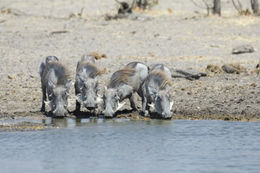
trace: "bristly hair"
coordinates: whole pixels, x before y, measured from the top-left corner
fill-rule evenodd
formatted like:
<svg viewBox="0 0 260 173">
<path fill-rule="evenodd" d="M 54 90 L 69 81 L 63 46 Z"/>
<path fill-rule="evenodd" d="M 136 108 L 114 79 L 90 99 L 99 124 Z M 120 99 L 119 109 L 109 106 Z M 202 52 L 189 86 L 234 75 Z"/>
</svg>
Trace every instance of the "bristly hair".
<svg viewBox="0 0 260 173">
<path fill-rule="evenodd" d="M 141 64 L 143 63 L 139 62 L 135 61 L 136 62 L 131 62 L 126 65 L 127 67 L 134 68 L 138 65 L 137 64 L 141 63 Z"/>
<path fill-rule="evenodd" d="M 56 77 L 57 75 L 58 82 L 57 80 L 57 85 L 64 85 L 70 77 L 70 74 L 67 68 L 65 68 L 65 66 L 59 62 L 55 61 L 52 61 L 47 64 L 43 73 L 48 73 L 52 68 L 54 71 Z"/>
<path fill-rule="evenodd" d="M 135 74 L 135 70 L 134 69 L 129 67 L 126 67 L 122 69 L 117 71 L 114 73 L 113 74 L 110 80 L 110 82 L 108 86 L 110 88 L 114 88 L 118 86 L 122 83 L 124 83 L 128 84 L 129 80 L 129 77 L 133 76 Z"/>
<path fill-rule="evenodd" d="M 164 71 L 157 69 L 159 70 L 156 70 L 150 73 L 152 74 L 148 75 L 150 76 L 149 78 L 153 77 L 155 78 L 154 82 L 155 81 L 158 83 L 159 87 L 159 89 L 165 89 L 165 88 L 167 85 L 172 86 L 172 84 L 170 80 L 167 76 L 167 75 Z"/>
<path fill-rule="evenodd" d="M 99 75 L 100 75 L 100 71 L 99 70 L 96 66 L 96 65 L 90 62 L 88 62 L 80 61 L 77 68 L 77 73 L 78 73 L 85 68 L 90 69 L 87 71 L 91 72 L 89 73 L 89 77 L 94 78 Z"/>
</svg>

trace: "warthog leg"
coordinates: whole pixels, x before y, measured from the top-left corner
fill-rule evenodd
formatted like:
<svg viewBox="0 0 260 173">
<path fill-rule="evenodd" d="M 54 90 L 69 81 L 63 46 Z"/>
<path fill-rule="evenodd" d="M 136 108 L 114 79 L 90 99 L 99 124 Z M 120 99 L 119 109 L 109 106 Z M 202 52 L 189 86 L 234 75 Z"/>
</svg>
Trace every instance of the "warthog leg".
<svg viewBox="0 0 260 173">
<path fill-rule="evenodd" d="M 46 86 L 45 88 L 42 84 L 42 103 L 41 112 L 45 112 L 45 102 L 47 101 L 46 92 Z"/>
<path fill-rule="evenodd" d="M 146 97 L 142 97 L 142 110 L 144 114 L 144 116 L 148 116 L 149 112 L 149 108 L 147 98 Z"/>
<path fill-rule="evenodd" d="M 137 108 L 134 102 L 134 95 L 132 94 L 129 98 L 130 103 L 131 107 L 133 110 L 134 111 L 138 110 L 137 109 Z"/>
</svg>

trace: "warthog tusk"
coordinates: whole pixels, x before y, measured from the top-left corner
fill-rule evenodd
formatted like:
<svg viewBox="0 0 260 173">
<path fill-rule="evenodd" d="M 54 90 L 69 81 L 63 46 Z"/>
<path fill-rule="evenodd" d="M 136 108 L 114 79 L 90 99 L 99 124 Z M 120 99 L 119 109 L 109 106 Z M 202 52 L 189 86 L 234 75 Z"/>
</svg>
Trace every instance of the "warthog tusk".
<svg viewBox="0 0 260 173">
<path fill-rule="evenodd" d="M 101 96 L 99 94 L 97 98 L 97 103 L 101 103 L 103 100 Z"/>
<path fill-rule="evenodd" d="M 155 107 L 154 103 L 149 104 L 147 105 L 153 109 L 155 108 Z"/>
<path fill-rule="evenodd" d="M 49 106 L 50 105 L 50 101 L 44 101 L 45 104 Z"/>
<path fill-rule="evenodd" d="M 155 105 L 156 104 L 152 103 L 147 105 L 151 108 L 153 109 L 150 111 L 155 111 Z"/>
<path fill-rule="evenodd" d="M 172 102 L 170 102 L 170 111 L 172 108 L 174 103 Z"/>
<path fill-rule="evenodd" d="M 126 102 L 125 102 L 120 103 L 119 101 L 118 105 L 117 110 L 121 109 L 124 105 Z"/>
</svg>

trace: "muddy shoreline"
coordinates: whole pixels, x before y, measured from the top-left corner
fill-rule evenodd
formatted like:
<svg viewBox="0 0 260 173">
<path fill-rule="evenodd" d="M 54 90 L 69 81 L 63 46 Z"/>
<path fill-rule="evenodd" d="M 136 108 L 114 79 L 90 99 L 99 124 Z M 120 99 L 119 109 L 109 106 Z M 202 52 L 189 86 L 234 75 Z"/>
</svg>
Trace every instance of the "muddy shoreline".
<svg viewBox="0 0 260 173">
<path fill-rule="evenodd" d="M 29 119 L 39 116 L 44 118 L 43 114 L 39 112 L 41 105 L 41 94 L 39 70 L 40 64 L 46 56 L 55 55 L 66 65 L 71 72 L 71 78 L 75 79 L 75 71 L 77 62 L 84 53 L 96 52 L 105 57 L 98 60 L 97 65 L 104 73 L 100 78 L 101 94 L 112 73 L 132 61 L 141 61 L 148 65 L 163 63 L 172 69 L 191 70 L 207 73 L 206 77 L 191 81 L 183 78 L 172 78 L 174 102 L 173 111 L 173 119 L 209 119 L 239 121 L 260 121 L 260 91 L 259 76 L 255 65 L 259 63 L 260 37 L 260 17 L 251 15 L 247 16 L 238 16 L 229 2 L 224 1 L 223 17 L 206 16 L 190 3 L 182 1 L 166 1 L 159 4 L 151 11 L 135 12 L 136 18 L 105 21 L 105 14 L 115 14 L 116 8 L 110 2 L 98 1 L 92 3 L 88 0 L 83 5 L 79 2 L 70 5 L 71 1 L 54 2 L 57 8 L 52 8 L 53 2 L 49 1 L 44 4 L 43 8 L 37 8 L 41 5 L 31 1 L 27 3 L 15 0 L 9 1 L 4 0 L 1 4 L 0 23 L 1 30 L 0 45 L 0 120 L 6 118 L 13 119 L 25 117 Z M 220 67 L 224 64 L 240 64 L 245 72 L 237 74 L 230 74 L 222 72 L 208 72 L 207 68 L 210 64 Z M 256 51 L 250 53 L 242 54 L 232 54 L 232 49 L 237 46 L 246 44 L 252 45 Z M 118 117 L 133 119 L 147 120 L 136 113 L 118 115 Z M 70 105 L 68 110 L 73 111 L 75 107 L 74 89 L 71 87 Z M 84 13 L 80 16 L 75 15 L 84 5 Z M 141 108 L 141 99 L 136 95 L 136 102 Z M 122 109 L 130 109 L 129 103 Z M 31 125 L 25 123 L 20 125 L 26 127 Z M 6 128 L 1 125 L 1 129 Z"/>
</svg>

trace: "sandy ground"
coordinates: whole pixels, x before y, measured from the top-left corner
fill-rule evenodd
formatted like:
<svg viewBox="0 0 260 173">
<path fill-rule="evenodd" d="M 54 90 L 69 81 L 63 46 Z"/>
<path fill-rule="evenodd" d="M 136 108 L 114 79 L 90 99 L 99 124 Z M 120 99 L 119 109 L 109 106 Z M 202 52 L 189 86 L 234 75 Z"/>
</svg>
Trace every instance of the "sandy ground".
<svg viewBox="0 0 260 173">
<path fill-rule="evenodd" d="M 65 0 L 61 1 L 55 0 L 47 0 L 43 2 L 38 0 L 21 1 L 17 0 L 1 0 L 0 5 L 0 108 L 0 117 L 33 116 L 39 113 L 41 105 L 41 95 L 39 71 L 40 62 L 48 55 L 55 55 L 71 70 L 72 78 L 74 78 L 76 65 L 81 56 L 94 51 L 102 54 L 106 54 L 107 58 L 98 60 L 97 64 L 100 69 L 106 69 L 106 73 L 101 76 L 100 86 L 104 86 L 108 81 L 112 73 L 131 61 L 140 61 L 149 65 L 157 63 L 163 63 L 172 69 L 195 70 L 204 72 L 208 64 L 214 64 L 220 66 L 227 63 L 238 63 L 247 69 L 248 73 L 242 74 L 216 74 L 212 73 L 208 76 L 195 81 L 173 78 L 174 112 L 174 118 L 201 119 L 250 120 L 260 120 L 260 92 L 259 75 L 249 73 L 259 61 L 260 57 L 260 17 L 252 16 L 239 16 L 229 1 L 223 1 L 223 17 L 205 16 L 206 11 L 195 6 L 188 0 L 162 0 L 153 10 L 144 12 L 136 12 L 138 20 L 126 19 L 107 21 L 103 18 L 106 14 L 115 15 L 117 6 L 113 0 L 83 0 L 79 1 Z M 231 55 L 232 48 L 244 44 L 250 44 L 256 49 L 255 53 L 235 55 Z M 71 105 L 69 109 L 73 110 L 75 106 L 72 87 Z M 249 9 L 249 4 L 244 3 L 244 7 Z M 136 98 L 139 105 L 140 105 L 140 98 Z M 124 109 L 130 109 L 127 105 Z"/>
</svg>

